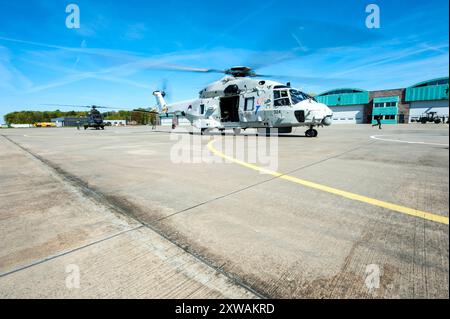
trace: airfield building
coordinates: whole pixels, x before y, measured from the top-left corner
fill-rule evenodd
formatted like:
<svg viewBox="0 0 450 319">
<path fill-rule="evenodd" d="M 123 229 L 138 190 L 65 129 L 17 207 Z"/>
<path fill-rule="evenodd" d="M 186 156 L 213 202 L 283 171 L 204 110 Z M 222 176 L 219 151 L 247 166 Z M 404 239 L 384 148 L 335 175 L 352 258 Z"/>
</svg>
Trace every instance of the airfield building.
<svg viewBox="0 0 450 319">
<path fill-rule="evenodd" d="M 57 118 L 51 119 L 51 122 L 55 123 L 57 127 L 75 127 L 79 125 L 79 123 L 82 124 L 85 122 L 87 122 L 89 120 L 85 117 L 64 117 L 60 118 Z"/>
<path fill-rule="evenodd" d="M 434 79 L 419 83 L 407 88 L 373 91 L 367 91 L 362 89 L 350 88 L 340 88 L 324 92 L 316 96 L 317 100 L 329 106 L 334 111 L 333 124 L 352 124 L 375 123 L 375 118 L 382 116 L 382 124 L 401 124 L 415 122 L 421 117 L 433 112 L 440 118 L 447 122 L 449 115 L 449 77 Z"/>
<path fill-rule="evenodd" d="M 192 124 L 185 117 L 177 114 L 170 113 L 168 114 L 162 113 L 160 114 L 159 115 L 159 120 L 157 125 L 166 126 L 172 126 L 175 122 L 176 126 L 189 126 Z"/>
<path fill-rule="evenodd" d="M 449 116 L 449 78 L 447 77 L 422 82 L 405 89 L 405 100 L 409 105 L 409 121 L 416 121 L 421 116 L 426 113 L 433 112 L 437 112 L 438 116 L 447 117 Z"/>
<path fill-rule="evenodd" d="M 106 125 L 117 126 L 125 126 L 127 125 L 127 121 L 124 119 L 120 119 L 122 120 L 104 120 L 104 121 Z"/>
<path fill-rule="evenodd" d="M 331 90 L 320 94 L 315 98 L 320 102 L 326 104 L 333 112 L 333 124 L 360 124 L 364 123 L 364 114 L 366 113 L 366 109 L 369 102 L 369 92 L 364 90 L 353 88 L 342 88 Z"/>
</svg>

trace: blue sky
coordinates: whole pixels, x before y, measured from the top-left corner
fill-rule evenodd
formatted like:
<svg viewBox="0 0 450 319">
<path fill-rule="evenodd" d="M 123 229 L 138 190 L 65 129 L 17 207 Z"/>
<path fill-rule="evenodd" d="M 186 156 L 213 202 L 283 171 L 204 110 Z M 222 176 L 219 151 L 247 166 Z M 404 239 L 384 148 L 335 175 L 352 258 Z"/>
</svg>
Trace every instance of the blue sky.
<svg viewBox="0 0 450 319">
<path fill-rule="evenodd" d="M 374 1 L 351 0 L 281 1 L 225 0 L 205 1 L 122 1 L 104 0 L 88 1 L 32 0 L 20 1 L 0 0 L 0 123 L 4 114 L 16 110 L 37 110 L 50 109 L 41 105 L 51 103 L 90 105 L 94 104 L 122 107 L 149 107 L 155 104 L 152 94 L 167 79 L 170 102 L 194 98 L 205 85 L 219 78 L 221 74 L 196 74 L 161 70 L 162 67 L 174 65 L 222 69 L 235 65 L 255 66 L 260 74 L 283 75 L 280 82 L 291 78 L 292 85 L 309 92 L 319 92 L 339 87 L 354 87 L 366 89 L 382 89 L 404 87 L 424 80 L 448 75 L 448 0 L 413 1 L 393 0 Z M 380 7 L 381 25 L 380 29 L 368 29 L 365 25 L 366 16 L 365 7 L 373 2 Z M 65 24 L 66 16 L 65 7 L 73 2 L 80 7 L 81 29 L 68 29 Z"/>
</svg>

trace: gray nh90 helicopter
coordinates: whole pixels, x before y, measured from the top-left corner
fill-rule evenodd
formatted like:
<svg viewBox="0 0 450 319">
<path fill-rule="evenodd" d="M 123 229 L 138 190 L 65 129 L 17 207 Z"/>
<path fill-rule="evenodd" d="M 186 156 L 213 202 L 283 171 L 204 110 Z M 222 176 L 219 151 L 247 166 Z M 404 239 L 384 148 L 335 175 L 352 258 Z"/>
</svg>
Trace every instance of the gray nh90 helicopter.
<svg viewBox="0 0 450 319">
<path fill-rule="evenodd" d="M 166 103 L 164 91 L 154 91 L 153 94 L 156 98 L 159 111 L 163 113 L 174 113 L 183 115 L 190 121 L 193 126 L 201 130 L 202 134 L 209 130 L 218 129 L 224 134 L 225 129 L 231 129 L 238 135 L 242 129 L 255 128 L 269 135 L 272 128 L 276 128 L 279 133 L 291 133 L 293 127 L 308 127 L 305 133 L 306 137 L 317 137 L 318 133 L 315 127 L 331 125 L 333 113 L 325 104 L 319 103 L 312 97 L 301 91 L 291 87 L 290 83 L 284 84 L 269 80 L 254 79 L 268 77 L 256 74 L 251 68 L 243 66 L 237 66 L 224 71 L 207 69 L 190 69 L 184 68 L 179 70 L 185 71 L 226 73 L 225 77 L 218 81 L 211 84 L 199 92 L 199 98 L 193 100 L 171 104 Z"/>
</svg>

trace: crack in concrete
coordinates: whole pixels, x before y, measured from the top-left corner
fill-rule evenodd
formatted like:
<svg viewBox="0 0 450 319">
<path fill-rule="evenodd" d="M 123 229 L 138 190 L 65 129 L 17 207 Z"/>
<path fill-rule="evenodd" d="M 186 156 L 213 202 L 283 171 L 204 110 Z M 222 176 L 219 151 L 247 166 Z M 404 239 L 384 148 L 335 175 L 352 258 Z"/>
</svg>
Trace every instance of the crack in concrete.
<svg viewBox="0 0 450 319">
<path fill-rule="evenodd" d="M 80 190 L 88 197 L 103 205 L 136 221 L 141 225 L 137 228 L 145 227 L 151 230 L 186 253 L 193 257 L 198 261 L 203 264 L 226 277 L 232 283 L 251 293 L 261 299 L 266 299 L 270 298 L 235 275 L 234 274 L 230 274 L 222 269 L 223 265 L 222 264 L 219 268 L 194 251 L 186 247 L 175 241 L 157 228 L 139 219 L 126 209 L 114 204 L 110 203 L 104 194 L 97 190 L 92 189 L 84 181 L 64 170 L 56 164 L 34 153 L 8 137 L 4 135 L 0 135 L 5 139 L 17 147 L 37 160 L 43 165 L 51 169 L 66 182 L 72 186 Z M 28 268 L 34 266 L 34 264 L 25 267 Z M 16 272 L 26 268 L 22 268 L 15 271 Z M 41 263 L 47 261 L 43 259 Z M 57 255 L 53 259 L 58 257 Z"/>
</svg>

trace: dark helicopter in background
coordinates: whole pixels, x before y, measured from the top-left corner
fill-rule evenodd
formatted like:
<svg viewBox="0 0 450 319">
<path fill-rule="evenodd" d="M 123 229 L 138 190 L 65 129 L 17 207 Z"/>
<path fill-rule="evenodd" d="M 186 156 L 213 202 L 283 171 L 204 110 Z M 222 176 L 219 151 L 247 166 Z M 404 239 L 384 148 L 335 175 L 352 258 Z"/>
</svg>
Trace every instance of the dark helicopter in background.
<svg viewBox="0 0 450 319">
<path fill-rule="evenodd" d="M 122 110 L 123 111 L 134 112 L 146 114 L 159 115 L 158 110 L 157 112 L 156 107 L 152 108 L 139 108 L 141 109 L 131 108 L 114 107 L 91 105 L 92 106 L 78 105 L 56 104 L 42 104 L 48 106 L 69 107 L 82 108 L 90 108 L 89 114 L 85 117 L 80 117 L 76 123 L 79 130 L 82 126 L 86 130 L 89 128 L 93 128 L 97 130 L 104 130 L 106 126 L 112 125 L 104 121 L 105 114 L 100 112 L 98 109 L 110 109 L 116 111 Z"/>
<path fill-rule="evenodd" d="M 48 104 L 42 104 L 48 106 L 72 107 L 77 107 L 90 108 L 89 114 L 85 117 L 80 117 L 76 124 L 79 129 L 82 126 L 86 130 L 89 128 L 93 128 L 97 130 L 104 129 L 106 125 L 104 121 L 102 113 L 97 109 L 104 108 L 109 108 L 107 107 L 93 105 L 91 106 L 78 105 Z"/>
<path fill-rule="evenodd" d="M 89 128 L 94 128 L 97 130 L 102 129 L 103 131 L 106 125 L 106 124 L 103 119 L 102 113 L 96 109 L 98 108 L 102 108 L 97 106 L 92 106 L 86 121 L 84 121 L 83 126 L 85 130 Z"/>
</svg>

